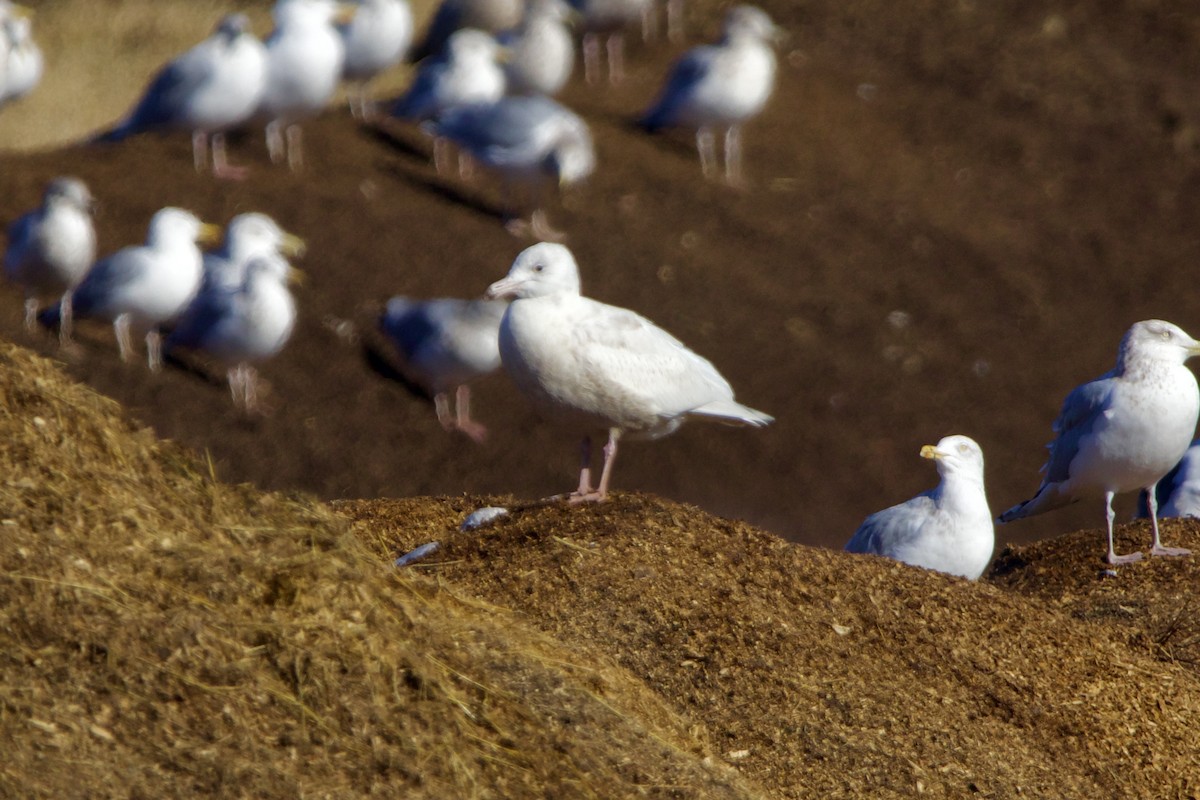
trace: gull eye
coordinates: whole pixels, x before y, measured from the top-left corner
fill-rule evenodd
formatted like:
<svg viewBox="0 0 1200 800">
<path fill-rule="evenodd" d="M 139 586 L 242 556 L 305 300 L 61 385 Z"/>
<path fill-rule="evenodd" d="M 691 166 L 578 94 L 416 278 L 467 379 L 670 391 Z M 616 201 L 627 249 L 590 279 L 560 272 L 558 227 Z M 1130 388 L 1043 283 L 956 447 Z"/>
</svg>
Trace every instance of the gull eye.
<svg viewBox="0 0 1200 800">
<path fill-rule="evenodd" d="M 534 272 L 539 272 L 539 273 L 544 271 L 544 265 L 539 263 L 534 266 L 533 269 Z"/>
<path fill-rule="evenodd" d="M 1160 337 L 1165 341 L 1169 341 L 1172 337 L 1172 332 L 1168 329 L 1161 331 Z"/>
</svg>

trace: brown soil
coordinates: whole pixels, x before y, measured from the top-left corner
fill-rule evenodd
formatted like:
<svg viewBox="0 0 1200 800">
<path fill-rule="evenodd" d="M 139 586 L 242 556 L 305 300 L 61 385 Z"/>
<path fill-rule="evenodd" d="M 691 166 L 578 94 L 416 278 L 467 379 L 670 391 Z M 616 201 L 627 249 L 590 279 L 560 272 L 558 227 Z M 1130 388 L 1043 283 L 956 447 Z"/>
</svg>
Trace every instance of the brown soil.
<svg viewBox="0 0 1200 800">
<path fill-rule="evenodd" d="M 717 364 L 745 403 L 776 415 L 777 424 L 760 432 L 694 424 L 666 441 L 625 446 L 614 486 L 651 492 L 747 520 L 795 541 L 838 546 L 866 515 L 934 484 L 934 472 L 916 457 L 919 446 L 954 431 L 974 436 L 985 449 L 994 512 L 1032 493 L 1051 423 L 1068 389 L 1110 367 L 1120 335 L 1137 318 L 1160 317 L 1200 330 L 1200 294 L 1185 290 L 1200 248 L 1192 198 L 1196 193 L 1200 16 L 1125 1 L 1047 11 L 1042 4 L 926 3 L 888 9 L 873 3 L 763 4 L 792 34 L 782 56 L 778 95 L 745 135 L 751 189 L 742 193 L 702 180 L 688 136 L 650 138 L 629 125 L 652 96 L 673 52 L 661 45 L 633 47 L 630 80 L 615 89 L 572 86 L 564 100 L 589 118 L 598 141 L 600 169 L 551 219 L 569 232 L 589 295 L 645 313 Z M 377 369 L 363 343 L 375 309 L 392 294 L 472 296 L 503 273 L 522 245 L 499 226 L 495 186 L 435 175 L 419 132 L 364 129 L 340 111 L 307 126 L 308 168 L 299 176 L 269 166 L 258 134 L 233 146 L 234 157 L 254 169 L 244 185 L 223 184 L 192 172 L 188 137 L 142 137 L 118 146 L 0 156 L 0 220 L 32 207 L 49 177 L 68 172 L 86 178 L 104 205 L 99 224 L 103 252 L 141 239 L 150 214 L 164 204 L 184 205 L 217 222 L 249 209 L 267 211 L 311 243 L 299 328 L 287 351 L 263 370 L 273 386 L 274 416 L 249 422 L 235 414 L 220 381 L 178 368 L 153 377 L 140 365 L 118 364 L 109 331 L 92 326 L 70 373 L 117 399 L 161 435 L 209 452 L 220 476 L 269 488 L 303 488 L 329 498 L 504 492 L 537 498 L 574 485 L 576 437 L 544 427 L 500 376 L 477 388 L 477 411 L 493 435 L 481 448 L 438 428 L 429 403 Z M 1001 541 L 1025 541 L 1101 522 L 1097 501 L 1000 529 Z M 53 338 L 21 332 L 19 297 L 4 293 L 0 333 L 56 356 Z M 719 15 L 712 3 L 689 3 L 692 32 L 711 32 Z"/>
</svg>

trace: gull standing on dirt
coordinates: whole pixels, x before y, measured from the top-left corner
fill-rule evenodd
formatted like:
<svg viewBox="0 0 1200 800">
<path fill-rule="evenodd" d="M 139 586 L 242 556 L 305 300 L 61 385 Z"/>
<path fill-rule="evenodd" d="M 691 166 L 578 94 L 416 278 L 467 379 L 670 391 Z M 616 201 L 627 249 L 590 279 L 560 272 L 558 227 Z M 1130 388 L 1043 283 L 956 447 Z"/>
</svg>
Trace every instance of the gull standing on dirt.
<svg viewBox="0 0 1200 800">
<path fill-rule="evenodd" d="M 227 226 L 222 247 L 214 252 L 204 254 L 203 261 L 204 271 L 203 290 L 214 289 L 230 290 L 242 284 L 247 264 L 255 258 L 286 257 L 301 257 L 305 251 L 305 245 L 302 239 L 282 229 L 270 216 L 257 212 L 247 212 L 234 217 Z"/>
<path fill-rule="evenodd" d="M 990 561 L 994 547 L 994 525 L 986 498 L 983 474 L 984 462 L 982 450 L 975 441 L 966 436 L 956 435 L 942 438 L 936 446 L 927 444 L 921 448 L 920 457 L 934 460 L 941 480 L 938 486 L 907 501 L 870 515 L 857 530 L 845 547 L 846 552 L 876 554 L 914 565 L 974 580 L 980 576 Z"/>
<path fill-rule="evenodd" d="M 1178 518 L 1189 517 L 1200 518 L 1200 440 L 1194 440 L 1180 462 L 1158 482 L 1156 494 L 1159 518 Z M 1138 518 L 1149 518 L 1148 493 L 1144 490 L 1139 495 Z"/>
<path fill-rule="evenodd" d="M 267 61 L 266 82 L 258 115 L 266 119 L 266 142 L 272 162 L 278 163 L 286 159 L 291 169 L 299 169 L 303 160 L 302 132 L 298 122 L 319 114 L 329 103 L 340 82 L 344 60 L 344 45 L 334 23 L 348 20 L 354 6 L 341 6 L 331 0 L 277 0 L 273 10 L 275 29 L 266 41 Z"/>
<path fill-rule="evenodd" d="M 563 88 L 572 73 L 575 56 L 574 41 L 566 23 L 572 12 L 563 0 L 530 0 L 523 20 L 519 28 L 501 37 L 501 43 L 508 48 L 509 55 L 504 67 L 510 94 L 542 94 L 553 97 Z"/>
<path fill-rule="evenodd" d="M 586 432 L 603 428 L 609 431 L 599 486 L 593 490 L 590 479 L 590 435 L 584 435 L 582 465 L 578 489 L 569 496 L 572 502 L 605 500 L 620 437 L 625 434 L 654 439 L 673 433 L 688 417 L 699 416 L 734 425 L 765 426 L 774 418 L 736 402 L 732 388 L 709 361 L 694 353 L 674 337 L 635 312 L 581 297 L 579 272 L 573 254 L 560 243 L 538 243 L 518 254 L 506 277 L 488 287 L 487 297 L 513 299 L 500 325 L 499 345 L 503 366 L 521 392 L 542 412 Z"/>
<path fill-rule="evenodd" d="M 46 188 L 40 208 L 23 215 L 8 227 L 8 245 L 4 257 L 4 267 L 7 278 L 25 289 L 25 326 L 30 331 L 35 326 L 39 297 L 48 294 L 61 295 L 60 343 L 67 344 L 71 341 L 72 293 L 95 259 L 96 237 L 93 222 L 94 201 L 84 181 L 71 177 L 61 177 L 52 181 Z"/>
<path fill-rule="evenodd" d="M 472 28 L 494 35 L 513 29 L 520 23 L 524 9 L 524 0 L 443 0 L 434 15 L 424 36 L 411 52 L 409 57 L 410 63 L 416 63 L 432 56 L 440 56 L 450 38 L 458 30 Z"/>
<path fill-rule="evenodd" d="M 582 44 L 585 78 L 588 83 L 595 83 L 598 79 L 600 55 L 600 37 L 606 36 L 606 47 L 608 58 L 610 84 L 620 82 L 624 77 L 624 30 L 637 21 L 646 19 L 654 10 L 654 0 L 570 0 L 571 5 L 579 13 L 579 27 L 583 31 Z"/>
<path fill-rule="evenodd" d="M 225 143 L 225 132 L 248 121 L 256 111 L 262 98 L 266 75 L 266 49 L 250 31 L 248 17 L 236 12 L 222 18 L 212 35 L 164 66 L 152 80 L 134 109 L 113 128 L 92 138 L 95 143 L 115 142 L 142 132 L 181 130 L 191 132 L 196 171 L 205 169 L 211 139 L 213 175 L 220 178 L 241 179 L 247 170 L 228 164 Z"/>
<path fill-rule="evenodd" d="M 446 430 L 459 430 L 477 442 L 483 442 L 487 433 L 486 427 L 470 418 L 470 382 L 493 372 L 501 366 L 498 342 L 500 322 L 509 303 L 502 300 L 464 300 L 449 298 L 420 301 L 398 296 L 391 299 L 379 321 L 379 327 L 400 354 L 403 372 L 432 393 L 438 420 Z M 450 412 L 449 393 L 456 392 L 456 414 Z"/>
<path fill-rule="evenodd" d="M 260 401 L 260 382 L 255 365 L 278 355 L 291 336 L 296 320 L 296 303 L 286 284 L 300 281 L 300 275 L 281 256 L 261 255 L 252 258 L 245 267 L 243 280 L 235 287 L 211 288 L 201 293 L 189 307 L 165 342 L 167 352 L 185 349 L 202 352 L 224 365 L 234 405 L 248 412 L 263 411 Z"/>
<path fill-rule="evenodd" d="M 150 222 L 145 245 L 127 247 L 97 262 L 88 272 L 73 294 L 72 302 L 75 318 L 111 319 L 123 361 L 128 361 L 133 351 L 131 330 L 145 332 L 150 370 L 161 369 L 161 340 L 158 327 L 176 320 L 199 290 L 202 276 L 202 255 L 196 243 L 215 243 L 220 233 L 220 227 L 203 223 L 191 213 L 177 208 L 167 207 L 156 212 Z M 59 324 L 62 308 L 56 305 L 42 314 L 42 322 L 48 325 Z"/>
<path fill-rule="evenodd" d="M 495 102 L 504 95 L 506 82 L 504 72 L 497 61 L 501 46 L 490 34 L 474 29 L 464 29 L 453 34 L 441 56 L 423 63 L 409 89 L 393 106 L 392 114 L 399 118 L 416 121 L 434 120 L 449 109 L 466 104 Z"/>
<path fill-rule="evenodd" d="M 466 106 L 451 110 L 430 126 L 436 135 L 446 137 L 501 177 L 506 199 L 506 228 L 515 233 L 527 227 L 540 239 L 556 239 L 563 235 L 549 227 L 541 207 L 546 184 L 552 184 L 560 188 L 582 181 L 594 171 L 596 157 L 590 130 L 580 117 L 558 103 L 543 96 L 504 97 L 497 103 Z M 519 219 L 522 208 L 533 205 L 530 224 Z M 525 202 L 513 199 L 518 193 L 524 196 Z"/>
<path fill-rule="evenodd" d="M 41 80 L 44 65 L 42 52 L 32 37 L 32 11 L 24 6 L 9 4 L 0 15 L 0 108 L 23 97 L 33 90 Z"/>
<path fill-rule="evenodd" d="M 731 9 L 726 16 L 723 37 L 717 44 L 698 47 L 689 51 L 674 65 L 659 99 L 643 116 L 641 124 L 649 132 L 671 127 L 695 128 L 697 146 L 704 175 L 711 178 L 716 173 L 715 128 L 724 130 L 725 173 L 728 183 L 742 183 L 741 156 L 741 125 L 761 112 L 773 92 L 777 60 L 770 43 L 783 35 L 765 13 L 756 7 L 743 5 Z"/>
<path fill-rule="evenodd" d="M 413 40 L 413 21 L 411 9 L 407 0 L 360 0 L 352 19 L 338 28 L 343 40 L 345 55 L 343 70 L 343 79 L 354 84 L 349 100 L 352 113 L 363 119 L 371 115 L 372 109 L 368 96 L 369 83 L 381 73 L 398 65 L 408 52 Z"/>
<path fill-rule="evenodd" d="M 1189 554 L 1187 549 L 1162 547 L 1159 534 L 1156 484 L 1180 461 L 1193 439 L 1200 410 L 1200 389 L 1184 361 L 1200 353 L 1200 344 L 1174 324 L 1158 319 L 1135 323 L 1121 340 L 1116 368 L 1097 379 L 1076 387 L 1067 397 L 1053 429 L 1058 437 L 1049 445 L 1050 453 L 1039 489 L 1032 498 L 1002 513 L 999 522 L 1010 522 L 1066 505 L 1102 493 L 1105 499 L 1108 543 L 1107 562 L 1114 565 L 1138 561 L 1143 555 L 1139 552 L 1118 556 L 1114 551 L 1112 498 L 1119 493 L 1146 488 L 1153 532 L 1152 555 L 1168 556 Z"/>
</svg>

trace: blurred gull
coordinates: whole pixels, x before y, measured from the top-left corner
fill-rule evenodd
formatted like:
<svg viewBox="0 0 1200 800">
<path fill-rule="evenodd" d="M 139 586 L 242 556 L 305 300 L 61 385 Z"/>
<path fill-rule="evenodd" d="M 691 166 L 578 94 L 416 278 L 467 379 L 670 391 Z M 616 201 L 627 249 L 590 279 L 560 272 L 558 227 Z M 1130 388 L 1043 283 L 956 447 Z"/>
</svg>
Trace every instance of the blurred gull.
<svg viewBox="0 0 1200 800">
<path fill-rule="evenodd" d="M 343 79 L 356 84 L 350 98 L 351 111 L 361 118 L 367 118 L 371 111 L 368 96 L 368 85 L 376 76 L 400 63 L 410 48 L 413 36 L 413 22 L 412 13 L 407 0 L 360 0 L 352 19 L 338 29 L 343 41 L 345 52 Z"/>
<path fill-rule="evenodd" d="M 1200 440 L 1194 440 L 1180 462 L 1157 483 L 1158 518 L 1178 518 L 1187 517 L 1200 518 Z M 1147 491 L 1143 490 L 1139 495 L 1138 517 L 1145 518 L 1150 516 Z"/>
<path fill-rule="evenodd" d="M 45 190 L 41 207 L 24 215 L 11 224 L 8 231 L 8 246 L 4 256 L 4 269 L 8 278 L 25 289 L 25 328 L 32 330 L 35 324 L 39 297 L 48 294 L 61 295 L 60 341 L 65 344 L 71 339 L 72 293 L 95 259 L 96 239 L 92 217 L 94 202 L 86 185 L 80 179 L 61 177 L 52 181 Z"/>
<path fill-rule="evenodd" d="M 0 107 L 25 96 L 37 86 L 43 74 L 43 57 L 40 49 L 32 37 L 32 11 L 24 6 L 9 3 L 0 14 Z"/>
<path fill-rule="evenodd" d="M 513 218 L 522 205 L 533 206 L 531 226 L 535 235 L 541 238 L 556 238 L 561 235 L 549 228 L 541 208 L 545 184 L 552 183 L 560 187 L 571 185 L 589 176 L 595 168 L 595 153 L 591 135 L 586 123 L 577 115 L 551 99 L 540 96 L 505 97 L 495 104 L 463 106 L 452 110 L 431 126 L 436 134 L 448 138 L 469 153 L 479 162 L 498 173 L 503 183 L 509 217 L 506 224 L 511 231 L 525 225 Z M 512 199 L 518 191 L 526 197 L 525 204 Z"/>
<path fill-rule="evenodd" d="M 256 212 L 247 212 L 234 217 L 227 226 L 223 243 L 220 249 L 204 255 L 204 288 L 232 289 L 238 287 L 244 278 L 246 265 L 254 258 L 282 256 L 301 257 L 305 250 L 304 242 L 296 236 L 285 231 L 269 216 Z"/>
<path fill-rule="evenodd" d="M 128 361 L 132 351 L 131 330 L 145 331 L 150 369 L 157 371 L 161 366 L 161 343 L 158 328 L 176 320 L 199 290 L 202 273 L 202 256 L 196 242 L 214 243 L 220 231 L 219 227 L 203 223 L 192 214 L 177 208 L 167 207 L 156 212 L 150 222 L 145 245 L 127 247 L 97 262 L 88 272 L 73 294 L 74 317 L 112 320 L 122 360 Z M 51 325 L 58 323 L 62 309 L 56 305 L 43 314 L 43 323 Z"/>
<path fill-rule="evenodd" d="M 994 528 L 985 493 L 983 474 L 984 461 L 981 447 L 967 436 L 949 436 L 940 440 L 936 446 L 926 445 L 919 451 L 922 458 L 934 459 L 941 481 L 938 486 L 907 501 L 870 515 L 857 530 L 845 547 L 847 552 L 876 554 L 917 566 L 964 577 L 973 580 L 978 578 L 990 562 L 994 546 Z"/>
<path fill-rule="evenodd" d="M 434 15 L 425 35 L 413 49 L 409 57 L 411 62 L 416 63 L 428 57 L 441 55 L 452 34 L 459 30 L 469 28 L 478 29 L 493 35 L 515 28 L 521 22 L 524 6 L 523 0 L 443 0 Z"/>
<path fill-rule="evenodd" d="M 520 27 L 502 37 L 501 42 L 508 48 L 509 54 L 505 67 L 509 94 L 541 94 L 552 96 L 558 93 L 570 77 L 575 56 L 573 38 L 565 23 L 572 12 L 563 0 L 530 0 Z"/>
<path fill-rule="evenodd" d="M 711 363 L 637 313 L 580 296 L 579 270 L 570 251 L 560 244 L 539 243 L 519 253 L 505 278 L 490 285 L 487 296 L 514 298 L 500 325 L 499 345 L 503 366 L 520 390 L 544 413 L 584 431 L 603 428 L 609 431 L 599 486 L 593 490 L 590 479 L 590 436 L 584 435 L 582 467 L 578 489 L 570 497 L 572 502 L 605 500 L 620 437 L 627 433 L 652 440 L 674 432 L 689 416 L 700 416 L 735 425 L 766 426 L 772 417 L 735 402 L 732 388 Z"/>
<path fill-rule="evenodd" d="M 479 300 L 469 301 L 450 298 L 420 301 L 393 296 L 379 322 L 380 328 L 399 352 L 405 374 L 433 393 L 438 420 L 446 430 L 459 430 L 478 442 L 483 442 L 487 432 L 484 426 L 470 418 L 470 382 L 499 369 L 498 330 L 508 302 L 500 300 Z M 456 415 L 452 416 L 449 407 L 449 392 L 456 391 Z"/>
<path fill-rule="evenodd" d="M 351 6 L 340 6 L 331 0 L 277 0 L 273 10 L 275 29 L 266 41 L 267 61 L 266 83 L 258 114 L 267 120 L 266 141 L 272 161 L 277 163 L 287 159 L 290 168 L 297 169 L 302 165 L 302 134 L 298 121 L 318 115 L 328 104 L 337 88 L 343 70 L 344 50 L 342 39 L 333 25 L 337 20 L 347 21 Z"/>
<path fill-rule="evenodd" d="M 1151 320 L 1135 323 L 1121 340 L 1116 368 L 1097 379 L 1076 387 L 1067 397 L 1053 429 L 1058 436 L 1049 446 L 1050 452 L 1041 486 L 1032 498 L 1004 512 L 998 521 L 1007 522 L 1042 513 L 1100 493 L 1105 497 L 1108 545 L 1107 559 L 1110 564 L 1130 563 L 1143 557 L 1140 552 L 1119 556 L 1114 552 L 1112 499 L 1117 493 L 1146 488 L 1153 531 L 1152 555 L 1186 555 L 1189 550 L 1161 546 L 1157 518 L 1156 485 L 1183 456 L 1194 436 L 1200 407 L 1200 395 L 1194 375 L 1183 365 L 1187 359 L 1200 353 L 1200 343 L 1170 322 Z"/>
<path fill-rule="evenodd" d="M 736 6 L 726 16 L 723 38 L 717 44 L 692 48 L 675 64 L 659 99 L 642 118 L 641 123 L 650 132 L 678 126 L 696 129 L 697 146 L 704 174 L 711 177 L 716 171 L 715 128 L 724 129 L 726 179 L 731 183 L 741 183 L 741 125 L 763 109 L 773 90 L 776 61 L 770 42 L 782 34 L 765 13 L 753 6 Z"/>
<path fill-rule="evenodd" d="M 465 104 L 494 102 L 504 95 L 506 78 L 497 60 L 501 47 L 491 35 L 474 29 L 456 31 L 450 39 L 443 55 L 423 63 L 409 89 L 393 106 L 392 114 L 403 119 L 423 121 L 437 118 L 448 109 Z"/>
<path fill-rule="evenodd" d="M 203 291 L 189 307 L 164 344 L 169 353 L 181 348 L 201 352 L 221 363 L 226 369 L 229 386 L 235 405 L 247 411 L 261 411 L 258 373 L 254 365 L 277 355 L 290 337 L 296 320 L 295 301 L 287 286 L 288 281 L 299 281 L 299 275 L 281 256 L 261 255 L 252 258 L 245 267 L 243 280 L 236 287 L 214 287 Z"/>
<path fill-rule="evenodd" d="M 113 142 L 147 131 L 185 130 L 192 133 L 194 162 L 197 170 L 205 168 L 210 135 L 214 176 L 225 178 L 242 178 L 246 170 L 228 164 L 225 147 L 225 132 L 248 121 L 257 109 L 264 89 L 266 72 L 266 52 L 262 44 L 250 31 L 247 16 L 239 13 L 224 16 L 211 36 L 167 64 L 155 76 L 132 111 L 112 129 L 93 137 L 93 142 Z"/>
<path fill-rule="evenodd" d="M 624 30 L 635 22 L 646 19 L 653 11 L 654 0 L 569 0 L 579 15 L 579 25 L 583 33 L 582 45 L 586 82 L 595 83 L 598 79 L 600 51 L 600 36 L 607 36 L 606 44 L 609 66 L 609 81 L 614 84 L 624 78 L 623 64 Z"/>
</svg>

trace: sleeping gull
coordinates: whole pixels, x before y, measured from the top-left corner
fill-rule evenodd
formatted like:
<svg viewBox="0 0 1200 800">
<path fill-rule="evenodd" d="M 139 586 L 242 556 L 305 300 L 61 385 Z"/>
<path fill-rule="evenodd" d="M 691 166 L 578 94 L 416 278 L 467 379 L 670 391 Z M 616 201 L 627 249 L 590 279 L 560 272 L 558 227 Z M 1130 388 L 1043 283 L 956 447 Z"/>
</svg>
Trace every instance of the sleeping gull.
<svg viewBox="0 0 1200 800">
<path fill-rule="evenodd" d="M 203 223 L 192 214 L 177 208 L 167 207 L 156 212 L 150 222 L 145 245 L 127 247 L 97 262 L 88 272 L 73 294 L 73 310 L 76 318 L 98 318 L 112 321 L 122 359 L 127 362 L 132 352 L 131 330 L 145 331 L 150 369 L 157 371 L 161 366 L 161 342 L 158 331 L 160 326 L 174 321 L 190 302 L 201 286 L 202 258 L 196 242 L 214 243 L 221 232 L 219 227 Z M 58 323 L 62 309 L 55 305 L 42 315 L 43 323 L 50 325 Z"/>
<path fill-rule="evenodd" d="M 338 28 L 343 40 L 345 52 L 343 79 L 356 84 L 350 98 L 351 111 L 361 118 L 369 116 L 368 85 L 376 76 L 400 63 L 411 47 L 413 35 L 413 17 L 407 0 L 360 0 L 351 20 Z"/>
<path fill-rule="evenodd" d="M 857 530 L 845 547 L 847 552 L 876 554 L 914 565 L 974 580 L 980 576 L 990 561 L 994 547 L 994 528 L 986 497 L 983 476 L 984 459 L 981 449 L 975 441 L 965 436 L 957 435 L 943 438 L 935 445 L 925 445 L 920 452 L 921 457 L 934 460 L 941 480 L 938 486 L 907 501 L 870 515 Z"/>
<path fill-rule="evenodd" d="M 25 96 L 37 86 L 41 79 L 44 65 L 41 50 L 32 38 L 32 11 L 26 7 L 13 4 L 9 6 L 6 14 L 0 20 L 0 107 Z"/>
<path fill-rule="evenodd" d="M 530 0 L 520 27 L 501 38 L 501 42 L 508 48 L 509 54 L 505 67 L 509 94 L 542 94 L 552 97 L 561 90 L 571 75 L 575 55 L 574 42 L 566 23 L 572 12 L 563 0 Z"/>
<path fill-rule="evenodd" d="M 202 292 L 191 304 L 165 342 L 168 353 L 182 348 L 201 352 L 216 360 L 226 368 L 228 382 L 235 405 L 249 412 L 262 410 L 259 401 L 259 381 L 255 365 L 278 354 L 290 338 L 296 319 L 295 301 L 287 286 L 288 281 L 298 282 L 301 276 L 280 256 L 264 255 L 253 257 L 245 267 L 243 281 L 236 287 L 215 287 Z"/>
<path fill-rule="evenodd" d="M 1156 498 L 1159 504 L 1158 511 L 1159 518 L 1200 517 L 1200 440 L 1194 440 L 1182 458 L 1157 484 Z M 1138 518 L 1149 517 L 1148 494 L 1144 489 L 1139 495 Z"/>
<path fill-rule="evenodd" d="M 595 167 L 595 152 L 589 128 L 580 117 L 551 99 L 541 96 L 504 97 L 497 103 L 459 107 L 448 112 L 430 127 L 436 134 L 450 139 L 485 166 L 499 174 L 503 184 L 507 217 L 505 226 L 515 232 L 526 224 L 517 220 L 523 206 L 533 205 L 531 227 L 535 235 L 544 239 L 558 238 L 561 234 L 550 229 L 541 207 L 545 186 L 550 183 L 560 188 L 579 182 L 591 174 Z M 525 203 L 513 199 L 518 192 L 525 196 Z"/>
<path fill-rule="evenodd" d="M 586 82 L 593 83 L 598 80 L 600 49 L 600 36 L 607 36 L 606 45 L 609 67 L 609 79 L 611 84 L 623 80 L 624 29 L 641 19 L 644 25 L 649 14 L 653 13 L 653 0 L 569 0 L 579 15 L 579 27 L 583 31 L 582 46 Z"/>
<path fill-rule="evenodd" d="M 690 416 L 700 416 L 731 424 L 759 427 L 772 422 L 772 417 L 735 402 L 731 387 L 709 361 L 688 349 L 681 342 L 637 313 L 580 296 L 579 270 L 569 249 L 557 243 L 538 243 L 519 253 L 506 277 L 488 287 L 487 296 L 514 298 L 501 322 L 499 344 L 503 366 L 518 387 L 542 412 L 588 431 L 602 427 L 609 431 L 599 486 L 593 490 L 590 479 L 590 436 L 584 435 L 582 466 L 578 489 L 569 496 L 572 502 L 604 500 L 606 496 L 620 437 L 627 433 L 643 438 L 657 439 L 673 432 Z"/>
<path fill-rule="evenodd" d="M 409 58 L 414 63 L 442 53 L 450 37 L 458 30 L 472 28 L 496 35 L 516 27 L 521 21 L 524 5 L 523 0 L 443 0 L 434 15 L 424 36 L 411 52 Z"/>
<path fill-rule="evenodd" d="M 266 139 L 271 160 L 279 164 L 286 157 L 290 168 L 297 169 L 302 165 L 302 134 L 298 123 L 321 112 L 328 104 L 338 86 L 344 62 L 344 49 L 341 37 L 334 26 L 336 21 L 347 21 L 351 6 L 340 6 L 331 0 L 277 0 L 273 10 L 275 28 L 265 43 L 267 55 L 266 81 L 258 114 L 267 120 Z"/>
<path fill-rule="evenodd" d="M 704 175 L 711 177 L 716 171 L 715 128 L 724 129 L 726 179 L 733 184 L 741 182 L 741 125 L 764 109 L 773 89 L 777 61 L 770 42 L 782 34 L 761 9 L 743 5 L 731 9 L 726 16 L 723 37 L 717 44 L 698 47 L 687 52 L 674 66 L 659 99 L 642 118 L 641 123 L 649 132 L 677 126 L 697 129 L 696 141 Z"/>
<path fill-rule="evenodd" d="M 133 110 L 111 130 L 93 137 L 92 142 L 113 142 L 148 131 L 184 130 L 192 133 L 194 164 L 198 171 L 204 169 L 211 136 L 212 170 L 217 177 L 237 179 L 244 176 L 246 169 L 230 166 L 226 157 L 225 132 L 248 121 L 258 108 L 264 89 L 266 74 L 266 51 L 261 42 L 250 32 L 248 17 L 236 12 L 222 18 L 211 36 L 165 65 L 152 80 Z"/>
<path fill-rule="evenodd" d="M 299 237 L 285 231 L 270 217 L 258 212 L 245 212 L 234 217 L 227 226 L 223 243 L 220 249 L 204 255 L 204 288 L 232 289 L 240 285 L 244 276 L 246 266 L 253 258 L 281 256 L 299 257 L 304 254 L 305 244 Z"/>
<path fill-rule="evenodd" d="M 379 321 L 380 328 L 400 354 L 404 373 L 433 393 L 438 420 L 446 430 L 459 430 L 477 442 L 483 442 L 487 432 L 484 426 L 470 418 L 470 382 L 499 369 L 498 330 L 508 302 L 500 300 L 480 300 L 468 301 L 449 298 L 419 301 L 403 297 L 392 297 Z M 456 391 L 456 415 L 452 416 L 449 407 L 449 392 Z"/>
<path fill-rule="evenodd" d="M 11 224 L 8 231 L 8 245 L 4 258 L 4 269 L 8 278 L 25 289 L 25 328 L 32 330 L 35 324 L 39 296 L 53 293 L 61 296 L 60 342 L 67 344 L 71 340 L 72 293 L 95 259 L 96 239 L 92 218 L 94 203 L 87 186 L 77 178 L 61 177 L 52 181 L 45 190 L 41 207 L 24 215 Z"/>
<path fill-rule="evenodd" d="M 1144 488 L 1148 494 L 1153 533 L 1152 555 L 1185 555 L 1189 550 L 1161 546 L 1157 518 L 1156 484 L 1182 458 L 1194 436 L 1200 407 L 1200 391 L 1193 373 L 1183 365 L 1187 359 L 1200 353 L 1200 343 L 1170 322 L 1152 320 L 1135 323 L 1121 340 L 1116 368 L 1097 379 L 1076 387 L 1067 397 L 1053 429 L 1058 436 L 1049 446 L 1050 452 L 1041 486 L 1033 497 L 1001 514 L 999 522 L 1008 522 L 1054 509 L 1101 492 L 1105 497 L 1108 545 L 1107 560 L 1112 565 L 1140 560 L 1141 552 L 1119 556 L 1114 552 L 1112 498 L 1118 493 Z"/>
</svg>

